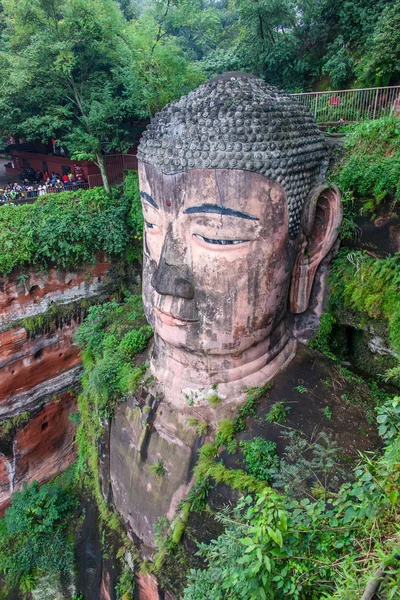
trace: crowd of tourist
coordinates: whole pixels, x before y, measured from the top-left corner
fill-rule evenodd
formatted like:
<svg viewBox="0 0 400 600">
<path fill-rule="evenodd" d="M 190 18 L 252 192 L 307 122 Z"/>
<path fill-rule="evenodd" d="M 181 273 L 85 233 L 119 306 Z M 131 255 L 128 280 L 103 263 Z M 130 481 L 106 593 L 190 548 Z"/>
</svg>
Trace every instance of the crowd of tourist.
<svg viewBox="0 0 400 600">
<path fill-rule="evenodd" d="M 53 171 L 51 175 L 47 172 L 43 173 L 39 170 L 35 171 L 31 168 L 21 171 L 20 178 L 20 183 L 16 182 L 8 184 L 3 188 L 0 188 L 0 204 L 13 204 L 19 201 L 32 199 L 50 193 L 58 193 L 64 191 L 70 191 L 85 185 L 83 177 L 79 175 L 76 179 L 74 174 L 70 172 L 61 176 Z"/>
</svg>

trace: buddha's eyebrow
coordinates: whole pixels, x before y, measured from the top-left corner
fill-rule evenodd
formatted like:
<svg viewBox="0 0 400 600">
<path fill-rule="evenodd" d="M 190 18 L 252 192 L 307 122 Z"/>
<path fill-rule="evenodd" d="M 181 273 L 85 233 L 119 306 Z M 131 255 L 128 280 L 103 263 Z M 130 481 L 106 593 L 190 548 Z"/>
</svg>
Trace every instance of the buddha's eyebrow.
<svg viewBox="0 0 400 600">
<path fill-rule="evenodd" d="M 150 195 L 143 191 L 140 191 L 140 194 L 141 198 L 145 200 L 151 205 L 158 210 L 160 208 Z"/>
<path fill-rule="evenodd" d="M 188 208 L 183 211 L 184 214 L 203 213 L 212 213 L 224 215 L 237 217 L 245 219 L 254 220 L 259 220 L 259 218 L 221 205 L 213 204 L 203 204 L 194 206 Z"/>
</svg>

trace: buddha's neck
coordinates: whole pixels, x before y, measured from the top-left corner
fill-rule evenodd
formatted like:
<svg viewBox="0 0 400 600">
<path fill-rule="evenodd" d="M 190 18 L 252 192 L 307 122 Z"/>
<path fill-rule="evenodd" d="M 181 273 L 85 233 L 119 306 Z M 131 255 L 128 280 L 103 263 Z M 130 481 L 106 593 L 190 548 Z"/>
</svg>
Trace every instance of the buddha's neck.
<svg viewBox="0 0 400 600">
<path fill-rule="evenodd" d="M 156 334 L 151 365 L 153 373 L 164 388 L 166 399 L 170 399 L 174 403 L 180 404 L 183 397 L 187 398 L 193 392 L 209 389 L 217 383 L 219 392 L 232 398 L 241 394 L 246 388 L 261 385 L 273 376 L 294 355 L 295 343 L 287 336 L 285 322 L 282 322 L 268 338 L 242 352 L 239 356 L 211 354 L 207 355 L 188 352 L 169 345 Z"/>
</svg>

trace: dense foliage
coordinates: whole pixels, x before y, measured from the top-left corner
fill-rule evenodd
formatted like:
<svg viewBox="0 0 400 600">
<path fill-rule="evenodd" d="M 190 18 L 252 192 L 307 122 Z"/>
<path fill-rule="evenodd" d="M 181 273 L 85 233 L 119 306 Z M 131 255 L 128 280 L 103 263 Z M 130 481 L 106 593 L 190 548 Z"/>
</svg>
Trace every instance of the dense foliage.
<svg viewBox="0 0 400 600">
<path fill-rule="evenodd" d="M 400 2 L 396 2 L 390 3 L 385 7 L 369 41 L 369 47 L 367 53 L 361 60 L 358 69 L 361 83 L 380 85 L 382 86 L 387 85 L 394 81 L 398 82 L 400 75 Z"/>
<path fill-rule="evenodd" d="M 261 437 L 257 437 L 250 440 L 240 442 L 240 445 L 244 458 L 246 469 L 251 475 L 253 475 L 259 479 L 269 481 L 277 470 L 278 458 L 276 454 L 276 445 L 275 443 Z"/>
<path fill-rule="evenodd" d="M 369 580 L 382 565 L 388 572 L 384 587 L 384 599 L 396 598 L 399 582 L 396 562 L 399 548 L 397 533 L 400 516 L 398 500 L 400 489 L 399 467 L 400 463 L 400 439 L 398 436 L 387 446 L 383 455 L 375 461 L 366 456 L 354 472 L 355 482 L 343 484 L 337 493 L 318 499 L 283 497 L 267 488 L 255 497 L 247 496 L 232 510 L 224 512 L 220 517 L 225 527 L 224 533 L 209 545 L 201 545 L 200 552 L 207 562 L 207 569 L 192 571 L 184 600 L 201 600 L 210 595 L 217 600 L 251 600 L 288 598 L 314 600 L 328 599 L 349 600 L 360 598 Z"/>
<path fill-rule="evenodd" d="M 194 88 L 208 77 L 230 70 L 245 70 L 289 91 L 306 91 L 314 87 L 325 89 L 354 85 L 396 84 L 399 80 L 399 60 L 398 27 L 400 2 L 387 0 L 211 0 L 23 0 L 3 0 L 0 9 L 0 31 L 1 55 L 0 130 L 3 136 L 9 134 L 47 141 L 53 136 L 74 158 L 94 160 L 100 168 L 107 190 L 108 183 L 104 165 L 104 152 L 124 151 L 136 141 L 138 134 L 137 119 L 150 116 L 169 102 Z"/>
<path fill-rule="evenodd" d="M 358 330 L 368 330 L 372 333 L 379 331 L 379 335 L 386 339 L 392 353 L 386 352 L 386 359 L 381 355 L 381 366 L 377 365 L 379 375 L 399 381 L 400 368 L 396 366 L 400 350 L 400 254 L 386 256 L 376 255 L 375 251 L 353 250 L 359 233 L 356 221 L 357 214 L 367 215 L 374 220 L 379 213 L 395 217 L 400 196 L 400 133 L 399 118 L 388 116 L 375 121 L 369 121 L 346 127 L 345 154 L 331 174 L 331 178 L 343 191 L 344 219 L 341 231 L 344 246 L 334 261 L 330 277 L 330 295 L 329 310 L 322 318 L 318 335 L 312 340 L 311 345 L 334 358 L 336 354 L 344 359 L 343 340 L 335 338 L 337 324 L 349 322 Z M 390 359 L 391 364 L 383 365 Z"/>
<path fill-rule="evenodd" d="M 10 272 L 13 268 L 33 264 L 46 268 L 55 265 L 60 268 L 77 266 L 94 262 L 97 255 L 102 252 L 109 256 L 124 256 L 127 245 L 133 240 L 134 228 L 137 224 L 131 217 L 132 203 L 137 202 L 137 175 L 132 173 L 127 177 L 126 192 L 122 193 L 120 189 L 113 188 L 111 194 L 107 194 L 103 188 L 95 188 L 91 190 L 51 194 L 39 199 L 32 204 L 19 206 L 3 206 L 0 210 L 0 272 L 3 276 Z"/>
<path fill-rule="evenodd" d="M 385 447 L 383 454 L 363 456 L 352 477 L 346 476 L 340 464 L 340 448 L 323 432 L 311 443 L 294 430 L 287 430 L 287 445 L 284 455 L 269 465 L 269 478 L 273 477 L 275 490 L 264 482 L 265 449 L 260 450 L 260 437 L 240 445 L 248 450 L 252 441 L 255 451 L 251 455 L 251 466 L 260 470 L 249 476 L 242 471 L 227 469 L 215 443 L 201 447 L 195 471 L 197 476 L 195 487 L 182 507 L 181 515 L 170 532 L 169 544 L 162 540 L 164 551 L 171 553 L 173 536 L 187 510 L 193 510 L 193 502 L 198 502 L 198 493 L 203 493 L 203 507 L 206 502 L 210 479 L 246 493 L 235 507 L 226 508 L 217 516 L 225 531 L 209 544 L 200 544 L 198 554 L 205 559 L 206 567 L 192 570 L 183 598 L 187 600 L 200 600 L 211 596 L 217 600 L 256 600 L 260 599 L 277 600 L 290 597 L 299 600 L 352 600 L 360 598 L 368 583 L 378 573 L 381 597 L 387 600 L 396 598 L 400 582 L 397 569 L 400 546 L 397 535 L 400 517 L 398 500 L 400 492 L 400 455 L 399 398 L 387 398 L 377 410 L 379 429 Z"/>
<path fill-rule="evenodd" d="M 74 336 L 75 341 L 82 350 L 82 357 L 85 368 L 84 388 L 96 401 L 96 412 L 102 417 L 108 414 L 112 414 L 112 402 L 125 399 L 127 394 L 133 391 L 137 384 L 138 377 L 143 373 L 142 369 L 136 369 L 133 363 L 133 358 L 145 349 L 148 341 L 152 334 L 152 330 L 145 320 L 143 312 L 141 296 L 133 296 L 127 293 L 124 301 L 121 305 L 115 300 L 96 306 L 90 307 L 87 317 Z"/>
<path fill-rule="evenodd" d="M 388 200 L 396 202 L 400 200 L 400 120 L 392 115 L 373 121 L 366 121 L 346 128 L 345 147 L 345 155 L 332 174 L 332 178 L 342 191 L 346 193 L 345 199 L 348 204 L 354 198 L 362 203 L 362 212 L 375 213 L 377 208 L 383 201 Z"/>
<path fill-rule="evenodd" d="M 140 116 L 147 116 L 171 100 L 196 86 L 202 79 L 200 69 L 186 61 L 184 54 L 172 37 L 165 38 L 164 33 L 150 13 L 136 21 L 127 21 L 115 0 L 4 0 L 1 7 L 2 13 L 0 88 L 0 129 L 4 135 L 25 136 L 31 140 L 39 139 L 46 143 L 52 137 L 67 148 L 72 157 L 81 160 L 92 160 L 99 166 L 105 188 L 109 189 L 104 160 L 104 151 L 126 151 L 136 140 L 137 132 L 132 122 Z"/>
<path fill-rule="evenodd" d="M 127 293 L 123 303 L 113 300 L 100 306 L 94 306 L 89 309 L 87 317 L 75 334 L 75 341 L 80 346 L 84 369 L 82 384 L 83 389 L 78 399 L 78 427 L 76 436 L 78 453 L 78 469 L 79 477 L 85 480 L 95 496 L 103 520 L 110 529 L 118 528 L 118 518 L 111 513 L 104 500 L 100 487 L 98 441 L 101 437 L 104 423 L 113 416 L 116 402 L 126 400 L 127 395 L 133 393 L 139 384 L 145 377 L 146 365 L 136 366 L 134 358 L 145 349 L 152 332 L 144 317 L 141 296 L 134 296 Z"/>
<path fill-rule="evenodd" d="M 262 77 L 272 83 L 289 90 L 305 91 L 316 84 L 325 89 L 352 84 L 357 80 L 369 85 L 394 83 L 398 82 L 397 45 L 394 40 L 399 4 L 390 0 L 281 0 L 205 0 L 164 0 L 164 2 L 150 3 L 150 9 L 166 35 L 173 35 L 181 47 L 192 60 L 199 62 L 209 76 L 230 70 L 246 70 Z M 129 4 L 140 12 L 141 4 L 133 1 Z"/>
<path fill-rule="evenodd" d="M 344 316 L 350 318 L 357 329 L 370 329 L 373 333 L 379 323 L 384 325 L 383 333 L 387 334 L 388 342 L 393 353 L 391 366 L 380 371 L 379 375 L 395 383 L 399 383 L 400 373 L 399 357 L 400 345 L 400 304 L 399 300 L 400 286 L 400 253 L 384 258 L 376 258 L 363 251 L 353 251 L 343 248 L 334 262 L 330 279 L 330 288 L 331 292 L 328 312 L 322 317 L 320 329 L 310 345 L 335 359 L 337 354 L 342 358 L 343 347 L 340 340 L 336 340 L 333 334 L 335 326 Z"/>
<path fill-rule="evenodd" d="M 392 257 L 382 259 L 371 257 L 367 253 L 359 251 L 350 252 L 344 248 L 334 263 L 330 280 L 331 304 L 333 312 L 336 306 L 344 306 L 358 311 L 367 318 L 376 320 L 383 319 L 388 320 L 390 341 L 395 352 L 400 353 L 400 304 L 399 300 L 400 280 L 400 255 L 396 254 Z"/>
<path fill-rule="evenodd" d="M 71 484 L 71 473 L 67 472 L 57 479 L 39 487 L 36 481 L 12 495 L 12 505 L 6 510 L 4 518 L 0 519 L 0 572 L 3 576 L 6 589 L 19 587 L 24 593 L 33 589 L 38 578 L 44 574 L 66 572 L 73 567 L 74 558 L 71 538 L 68 529 L 71 525 L 71 518 L 77 505 L 77 500 Z"/>
</svg>

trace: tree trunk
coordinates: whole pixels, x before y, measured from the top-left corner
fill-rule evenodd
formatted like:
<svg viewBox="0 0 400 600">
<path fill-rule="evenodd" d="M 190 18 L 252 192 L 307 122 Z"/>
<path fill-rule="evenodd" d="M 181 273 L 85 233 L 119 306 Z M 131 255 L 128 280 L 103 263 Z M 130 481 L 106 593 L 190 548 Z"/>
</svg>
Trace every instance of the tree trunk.
<svg viewBox="0 0 400 600">
<path fill-rule="evenodd" d="M 107 175 L 106 167 L 104 158 L 101 154 L 97 154 L 96 157 L 96 163 L 100 170 L 104 187 L 107 193 L 111 192 L 110 191 L 110 187 Z"/>
</svg>

